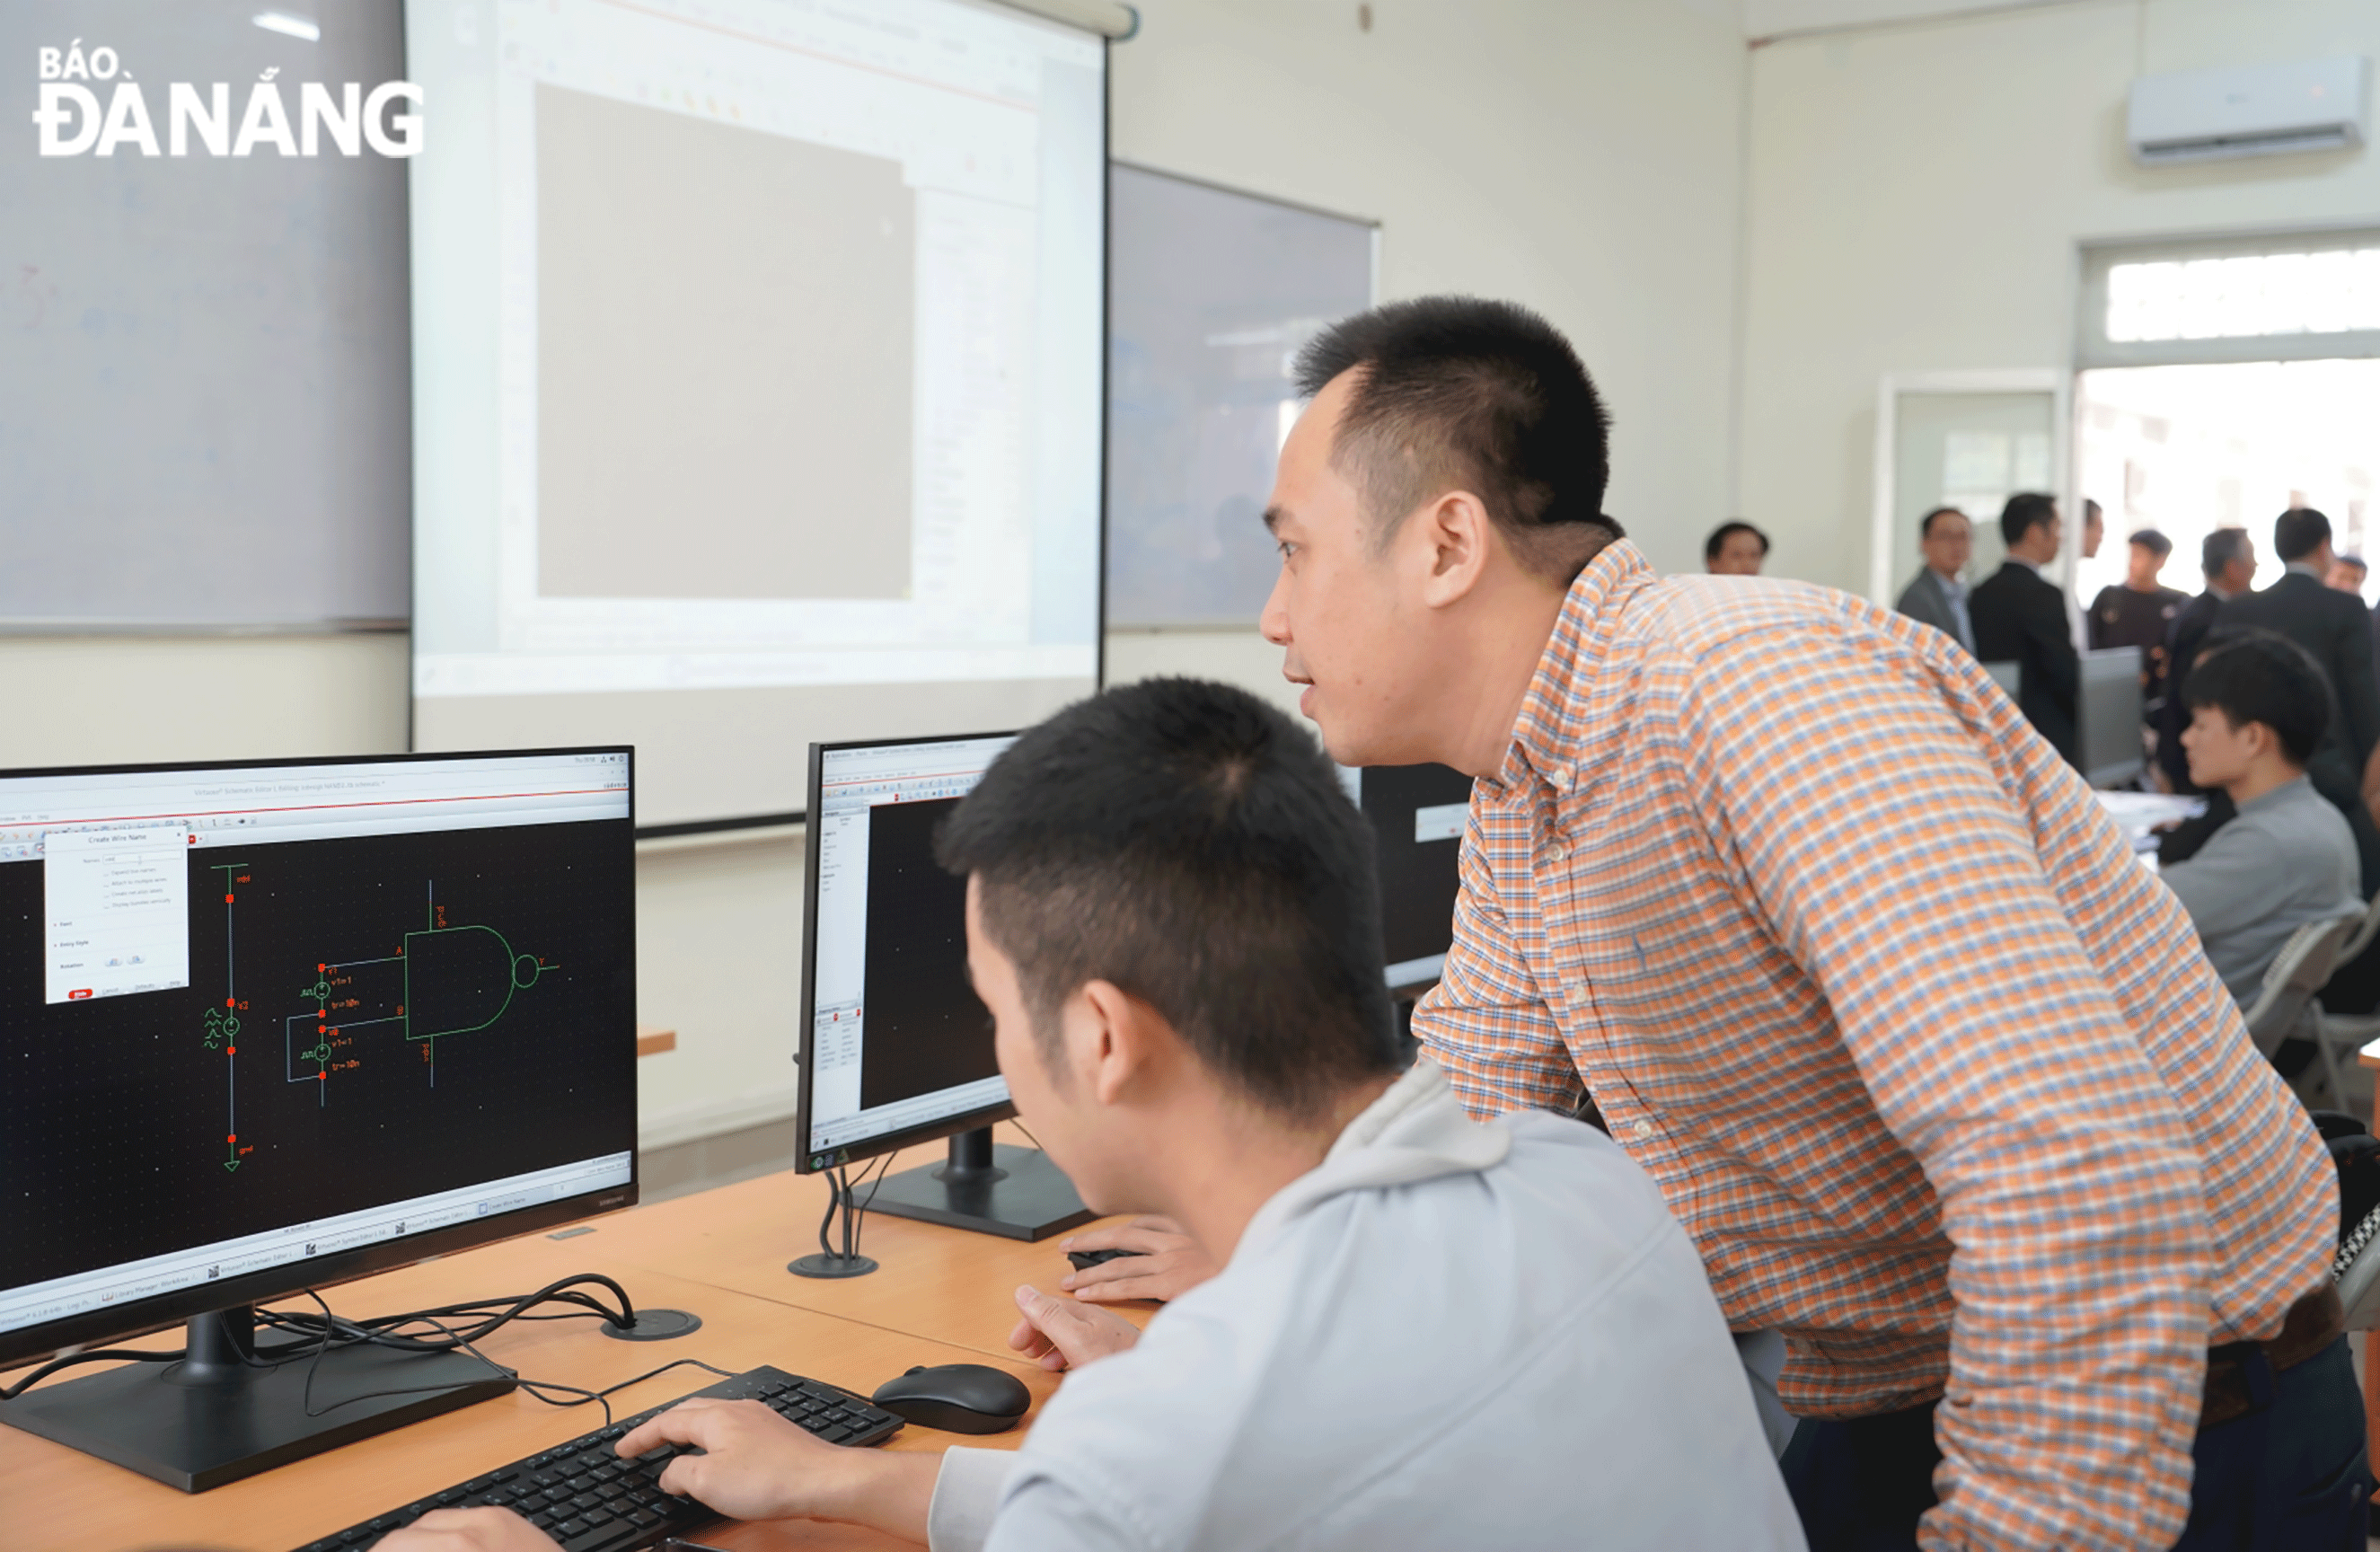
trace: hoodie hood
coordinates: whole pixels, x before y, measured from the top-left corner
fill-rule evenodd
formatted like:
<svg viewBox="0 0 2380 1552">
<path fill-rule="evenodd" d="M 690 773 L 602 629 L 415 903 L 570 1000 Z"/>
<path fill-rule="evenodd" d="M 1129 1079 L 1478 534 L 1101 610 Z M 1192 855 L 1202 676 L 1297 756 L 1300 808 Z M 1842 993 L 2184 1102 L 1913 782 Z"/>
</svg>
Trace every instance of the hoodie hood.
<svg viewBox="0 0 2380 1552">
<path fill-rule="evenodd" d="M 1267 1239 L 1315 1206 L 1342 1193 L 1411 1184 L 1457 1173 L 1477 1173 L 1502 1162 L 1512 1147 L 1512 1134 L 1500 1122 L 1480 1123 L 1470 1121 L 1436 1062 L 1425 1055 L 1346 1126 L 1317 1168 L 1291 1182 L 1261 1207 L 1243 1232 L 1239 1253 Z"/>
</svg>

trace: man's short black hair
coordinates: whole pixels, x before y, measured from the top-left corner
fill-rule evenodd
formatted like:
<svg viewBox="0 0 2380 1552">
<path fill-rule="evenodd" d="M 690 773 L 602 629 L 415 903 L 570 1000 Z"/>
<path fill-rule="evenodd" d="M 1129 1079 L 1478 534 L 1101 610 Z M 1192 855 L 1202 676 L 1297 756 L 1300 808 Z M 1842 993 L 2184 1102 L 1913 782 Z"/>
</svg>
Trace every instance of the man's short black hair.
<svg viewBox="0 0 2380 1552">
<path fill-rule="evenodd" d="M 2331 689 L 2322 667 L 2303 648 L 2274 632 L 2259 629 L 2223 630 L 2210 635 L 2208 650 L 2190 672 L 2184 694 L 2189 706 L 2217 709 L 2235 728 L 2260 721 L 2273 730 L 2292 765 L 2307 765 L 2329 723 Z"/>
<path fill-rule="evenodd" d="M 1269 1111 L 1302 1121 L 1326 1113 L 1348 1086 L 1396 1070 L 1398 1043 L 1383 972 L 1381 921 L 1370 831 L 1315 740 L 1270 705 L 1240 689 L 1193 679 L 1136 682 L 1076 703 L 1022 734 L 950 818 L 937 840 L 941 865 L 978 880 L 982 931 L 1015 966 L 1043 1058 L 1057 1072 L 1060 1010 L 1085 983 L 1102 978 L 1157 1010 L 1219 1078 Z"/>
<path fill-rule="evenodd" d="M 2014 549 L 2033 527 L 2051 523 L 2057 516 L 2054 497 L 2039 492 L 2021 492 L 2008 497 L 1999 520 L 2004 545 Z"/>
<path fill-rule="evenodd" d="M 2348 552 L 2334 554 L 2334 564 L 2351 567 L 2368 575 L 2369 569 L 2368 564 L 2360 554 Z"/>
<path fill-rule="evenodd" d="M 2244 527 L 2228 527 L 2215 529 L 2206 536 L 2202 544 L 2202 571 L 2210 579 L 2218 576 L 2233 561 L 2240 558 L 2244 552 L 2248 536 Z"/>
<path fill-rule="evenodd" d="M 1762 556 L 1766 557 L 1769 552 L 1770 544 L 1767 536 L 1755 525 L 1742 520 L 1730 520 L 1716 527 L 1706 540 L 1705 558 L 1706 562 L 1715 561 L 1722 552 L 1729 538 L 1735 533 L 1750 534 L 1759 544 Z"/>
<path fill-rule="evenodd" d="M 1967 516 L 1960 507 L 1945 505 L 1937 507 L 1927 512 L 1921 519 L 1920 527 L 1921 540 L 1930 539 L 1932 527 L 1936 519 L 1946 515 Z"/>
<path fill-rule="evenodd" d="M 2145 528 L 2136 531 L 2129 537 L 2128 543 L 2144 548 L 2161 560 L 2170 554 L 2173 547 L 2171 540 L 2159 531 L 2152 528 Z"/>
<path fill-rule="evenodd" d="M 1336 429 L 1332 460 L 1358 486 L 1378 544 L 1384 546 L 1407 515 L 1436 496 L 1462 488 L 1477 496 L 1525 568 L 1566 584 L 1622 529 L 1600 509 L 1608 482 L 1608 415 L 1585 368 L 1565 338 L 1542 317 L 1515 304 L 1464 297 L 1439 296 L 1389 303 L 1341 320 L 1306 343 L 1294 368 L 1299 392 L 1310 397 L 1350 370 L 1360 373 Z"/>
<path fill-rule="evenodd" d="M 2327 516 L 2316 509 L 2298 507 L 2284 512 L 2275 522 L 2274 539 L 2276 552 L 2284 564 L 2300 560 L 2331 539 L 2332 529 Z"/>
</svg>

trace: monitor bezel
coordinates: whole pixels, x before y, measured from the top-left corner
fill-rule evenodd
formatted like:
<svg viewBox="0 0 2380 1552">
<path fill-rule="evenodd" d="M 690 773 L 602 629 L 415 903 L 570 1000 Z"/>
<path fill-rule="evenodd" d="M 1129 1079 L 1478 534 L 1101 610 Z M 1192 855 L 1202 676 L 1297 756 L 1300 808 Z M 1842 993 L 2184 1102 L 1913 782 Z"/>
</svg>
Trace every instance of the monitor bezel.
<svg viewBox="0 0 2380 1552">
<path fill-rule="evenodd" d="M 853 1142 L 821 1154 L 811 1149 L 813 1075 L 809 1046 L 815 1025 L 820 853 L 816 832 L 822 812 L 823 759 L 830 752 L 1018 737 L 1021 730 L 996 730 L 985 732 L 813 742 L 809 746 L 806 794 L 808 831 L 805 843 L 801 980 L 796 1048 L 796 1173 L 820 1172 L 1014 1119 L 1017 1113 L 1011 1098 L 990 1106 Z"/>
<path fill-rule="evenodd" d="M 0 1332 L 0 1370 L 75 1347 L 114 1341 L 169 1328 L 189 1317 L 233 1306 L 273 1302 L 635 1206 L 640 1192 L 640 1151 L 631 1132 L 628 1182 L 454 1225 L 196 1285 L 106 1308 Z M 628 760 L 628 830 L 623 843 L 634 849 L 635 751 L 631 745 L 562 747 L 0 769 L 0 781 L 79 775 L 125 775 L 592 755 L 625 755 Z M 635 1062 L 634 955 L 625 966 L 629 978 L 628 1061 Z M 630 941 L 634 941 L 634 889 L 627 901 Z"/>
</svg>

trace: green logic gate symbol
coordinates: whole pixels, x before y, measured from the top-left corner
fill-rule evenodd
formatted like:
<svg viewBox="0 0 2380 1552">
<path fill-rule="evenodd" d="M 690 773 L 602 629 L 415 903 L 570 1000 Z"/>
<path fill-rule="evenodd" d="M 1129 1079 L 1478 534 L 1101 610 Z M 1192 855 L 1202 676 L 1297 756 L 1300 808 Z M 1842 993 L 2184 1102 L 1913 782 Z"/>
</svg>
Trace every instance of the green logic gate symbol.
<svg viewBox="0 0 2380 1552">
<path fill-rule="evenodd" d="M 516 954 L 502 934 L 483 924 L 406 933 L 402 956 L 405 976 L 404 1017 L 406 1039 L 420 1040 L 482 1030 L 503 1016 L 517 991 L 533 986 L 545 968 L 532 955 Z"/>
</svg>

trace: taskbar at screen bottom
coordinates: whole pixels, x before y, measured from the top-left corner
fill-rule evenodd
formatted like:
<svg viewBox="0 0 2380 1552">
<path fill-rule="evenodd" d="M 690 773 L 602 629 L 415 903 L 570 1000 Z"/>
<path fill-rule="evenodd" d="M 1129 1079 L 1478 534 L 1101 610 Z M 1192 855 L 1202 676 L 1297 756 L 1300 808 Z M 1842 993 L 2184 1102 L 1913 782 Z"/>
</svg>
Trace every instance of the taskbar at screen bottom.
<svg viewBox="0 0 2380 1552">
<path fill-rule="evenodd" d="M 295 1225 L 32 1285 L 0 1291 L 0 1333 L 55 1322 L 204 1284 L 447 1228 L 628 1183 L 633 1174 L 633 1153 L 623 1152 Z"/>
<path fill-rule="evenodd" d="M 861 1147 L 874 1141 L 954 1118 L 990 1109 L 1006 1103 L 1009 1097 L 1004 1078 L 996 1075 L 831 1119 L 811 1117 L 807 1152 L 816 1160 L 839 1150 Z"/>
</svg>

